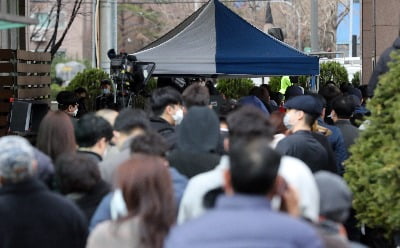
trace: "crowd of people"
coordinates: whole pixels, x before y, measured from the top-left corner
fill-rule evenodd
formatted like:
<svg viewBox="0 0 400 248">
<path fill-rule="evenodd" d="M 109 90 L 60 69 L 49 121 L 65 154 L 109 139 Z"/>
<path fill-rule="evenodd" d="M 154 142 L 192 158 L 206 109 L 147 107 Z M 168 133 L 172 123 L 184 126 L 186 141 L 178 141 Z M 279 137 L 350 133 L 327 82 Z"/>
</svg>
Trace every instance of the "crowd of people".
<svg viewBox="0 0 400 248">
<path fill-rule="evenodd" d="M 94 113 L 80 107 L 79 103 L 86 93 L 82 90 L 60 92 L 57 97 L 59 111 L 49 111 L 41 122 L 34 144 L 19 136 L 0 137 L 0 247 L 86 247 L 90 248 L 115 247 L 179 248 L 187 247 L 362 247 L 361 234 L 351 210 L 351 193 L 342 176 L 346 169 L 343 162 L 349 157 L 349 149 L 362 131 L 362 117 L 369 114 L 365 106 L 366 89 L 344 85 L 340 88 L 330 82 L 319 90 L 318 94 L 305 92 L 301 87 L 293 85 L 281 92 L 271 92 L 269 85 L 254 86 L 249 95 L 237 100 L 226 99 L 211 105 L 213 95 L 218 94 L 213 86 L 194 82 L 181 92 L 168 86 L 153 90 L 149 103 L 152 113 L 137 109 L 123 109 L 118 112 L 104 106 Z M 109 94 L 110 89 L 105 82 L 103 95 Z M 102 105 L 109 102 L 98 100 Z"/>
</svg>

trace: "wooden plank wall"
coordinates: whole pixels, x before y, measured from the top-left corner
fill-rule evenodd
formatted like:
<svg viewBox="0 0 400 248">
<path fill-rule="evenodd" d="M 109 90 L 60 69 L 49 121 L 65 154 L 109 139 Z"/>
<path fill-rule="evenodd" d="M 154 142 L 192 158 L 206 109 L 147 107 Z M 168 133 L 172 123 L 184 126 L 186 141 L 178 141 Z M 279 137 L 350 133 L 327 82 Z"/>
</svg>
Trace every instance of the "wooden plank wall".
<svg viewBox="0 0 400 248">
<path fill-rule="evenodd" d="M 32 52 L 22 50 L 0 49 L 0 136 L 6 134 L 8 130 L 8 118 L 11 107 L 10 99 L 39 100 L 50 104 L 50 85 L 51 81 L 50 77 L 51 65 L 51 57 L 50 53 Z"/>
</svg>

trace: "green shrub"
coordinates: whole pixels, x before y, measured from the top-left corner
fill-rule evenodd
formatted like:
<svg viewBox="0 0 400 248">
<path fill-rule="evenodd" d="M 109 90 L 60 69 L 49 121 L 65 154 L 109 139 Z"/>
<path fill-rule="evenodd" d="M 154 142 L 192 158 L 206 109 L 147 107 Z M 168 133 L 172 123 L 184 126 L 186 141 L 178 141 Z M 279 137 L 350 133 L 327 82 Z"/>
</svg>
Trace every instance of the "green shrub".
<svg viewBox="0 0 400 248">
<path fill-rule="evenodd" d="M 325 85 L 328 81 L 332 81 L 338 86 L 344 83 L 349 83 L 347 70 L 346 70 L 344 66 L 337 62 L 329 61 L 331 62 L 326 62 L 321 64 L 320 67 L 320 86 L 321 86 Z"/>
<path fill-rule="evenodd" d="M 75 89 L 79 87 L 81 87 L 85 88 L 88 92 L 88 98 L 87 103 L 88 103 L 87 107 L 89 111 L 93 111 L 94 110 L 95 98 L 101 93 L 100 86 L 100 81 L 104 79 L 109 79 L 109 75 L 105 72 L 103 70 L 94 68 L 95 69 L 86 69 L 75 76 L 67 87 L 67 90 L 73 91 Z"/>
<path fill-rule="evenodd" d="M 270 77 L 269 80 L 268 84 L 269 84 L 272 91 L 274 92 L 278 92 L 280 89 L 281 76 L 272 76 L 274 77 Z"/>
<path fill-rule="evenodd" d="M 252 80 L 247 78 L 232 78 L 230 79 L 219 79 L 217 83 L 217 89 L 220 93 L 224 94 L 226 98 L 233 99 L 238 99 L 244 96 L 250 95 L 249 94 L 250 90 L 254 87 L 254 84 Z"/>
<path fill-rule="evenodd" d="M 51 98 L 49 98 L 53 101 L 57 100 L 56 99 L 57 94 L 61 91 L 65 90 L 65 88 L 56 83 L 52 83 L 50 86 L 51 90 Z"/>
<path fill-rule="evenodd" d="M 360 86 L 360 71 L 359 71 L 354 74 L 352 79 L 351 82 L 354 87 L 356 87 Z"/>
<path fill-rule="evenodd" d="M 368 120 L 370 123 L 365 130 L 361 133 L 359 138 L 350 150 L 352 155 L 345 163 L 346 169 L 345 178 L 348 183 L 353 194 L 353 206 L 357 213 L 356 217 L 361 222 L 372 228 L 382 228 L 386 233 L 387 238 L 395 231 L 400 229 L 400 148 L 400 134 L 399 130 L 400 122 L 400 53 L 392 54 L 393 62 L 389 63 L 390 70 L 380 78 L 378 86 L 375 91 L 375 96 L 368 102 L 367 107 L 372 113 Z"/>
</svg>

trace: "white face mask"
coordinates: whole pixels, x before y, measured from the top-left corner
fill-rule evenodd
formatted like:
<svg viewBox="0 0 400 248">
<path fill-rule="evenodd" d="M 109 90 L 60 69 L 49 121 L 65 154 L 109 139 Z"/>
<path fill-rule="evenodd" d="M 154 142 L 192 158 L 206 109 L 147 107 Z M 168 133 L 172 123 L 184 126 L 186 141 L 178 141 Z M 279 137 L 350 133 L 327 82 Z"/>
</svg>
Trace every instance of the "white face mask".
<svg viewBox="0 0 400 248">
<path fill-rule="evenodd" d="M 78 112 L 78 108 L 76 108 L 72 114 L 72 116 L 76 117 L 74 116 L 76 116 Z"/>
<path fill-rule="evenodd" d="M 110 93 L 110 89 L 106 88 L 104 89 L 103 90 L 103 94 L 107 94 L 106 95 Z"/>
<path fill-rule="evenodd" d="M 283 123 L 285 127 L 289 130 L 293 128 L 293 124 L 291 124 L 290 116 L 286 113 L 283 119 Z"/>
<path fill-rule="evenodd" d="M 183 111 L 180 107 L 172 116 L 173 120 L 174 118 L 175 124 L 175 125 L 179 125 L 182 122 L 183 118 Z"/>
</svg>

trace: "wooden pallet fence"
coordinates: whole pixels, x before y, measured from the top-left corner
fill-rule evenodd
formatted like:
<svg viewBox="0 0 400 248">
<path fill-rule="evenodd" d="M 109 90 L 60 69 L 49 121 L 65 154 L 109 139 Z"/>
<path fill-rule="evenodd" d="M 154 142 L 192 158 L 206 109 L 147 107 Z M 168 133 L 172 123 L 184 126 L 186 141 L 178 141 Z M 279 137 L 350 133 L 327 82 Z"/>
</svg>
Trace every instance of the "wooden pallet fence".
<svg viewBox="0 0 400 248">
<path fill-rule="evenodd" d="M 51 80 L 50 76 L 51 66 L 51 53 L 35 52 L 31 52 L 22 50 L 0 49 L 0 136 L 6 133 L 8 129 L 8 118 L 11 108 L 10 99 L 37 100 L 50 104 L 50 88 Z"/>
</svg>

